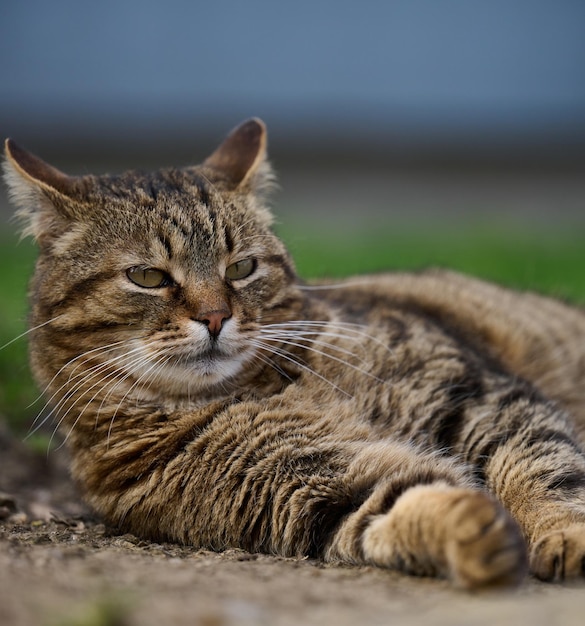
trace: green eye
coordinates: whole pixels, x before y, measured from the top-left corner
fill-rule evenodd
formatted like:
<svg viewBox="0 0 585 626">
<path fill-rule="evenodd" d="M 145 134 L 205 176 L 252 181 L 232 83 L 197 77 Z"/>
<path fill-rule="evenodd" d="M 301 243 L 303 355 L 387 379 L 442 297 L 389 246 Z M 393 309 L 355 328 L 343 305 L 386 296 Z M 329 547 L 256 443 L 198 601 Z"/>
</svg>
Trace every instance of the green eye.
<svg viewBox="0 0 585 626">
<path fill-rule="evenodd" d="M 252 274 L 256 267 L 256 261 L 253 259 L 246 259 L 232 264 L 226 268 L 225 276 L 230 280 L 236 280 L 245 278 Z"/>
<path fill-rule="evenodd" d="M 152 268 L 132 267 L 127 270 L 126 274 L 130 281 L 139 286 L 146 288 L 158 288 L 170 285 L 172 282 L 169 276 L 163 271 L 158 269 Z"/>
</svg>

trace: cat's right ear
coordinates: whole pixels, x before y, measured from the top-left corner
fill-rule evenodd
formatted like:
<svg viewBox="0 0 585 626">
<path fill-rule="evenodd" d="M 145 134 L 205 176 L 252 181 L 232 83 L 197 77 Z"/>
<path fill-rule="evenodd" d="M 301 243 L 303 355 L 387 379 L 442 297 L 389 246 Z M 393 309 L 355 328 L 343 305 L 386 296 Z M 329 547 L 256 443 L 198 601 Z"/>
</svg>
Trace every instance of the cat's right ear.
<svg viewBox="0 0 585 626">
<path fill-rule="evenodd" d="M 221 144 L 203 163 L 206 173 L 212 182 L 221 183 L 231 190 L 238 190 L 246 192 L 258 192 L 272 182 L 272 176 L 266 155 L 267 133 L 265 124 L 259 118 L 253 118 L 244 122 L 234 129 Z"/>
<path fill-rule="evenodd" d="M 6 139 L 5 146 L 4 176 L 11 198 L 18 208 L 17 215 L 23 223 L 23 236 L 32 235 L 35 239 L 40 240 L 63 231 L 69 221 L 74 219 L 78 211 L 76 199 L 79 195 L 82 187 L 82 179 L 69 176 L 21 148 L 12 139 Z"/>
</svg>

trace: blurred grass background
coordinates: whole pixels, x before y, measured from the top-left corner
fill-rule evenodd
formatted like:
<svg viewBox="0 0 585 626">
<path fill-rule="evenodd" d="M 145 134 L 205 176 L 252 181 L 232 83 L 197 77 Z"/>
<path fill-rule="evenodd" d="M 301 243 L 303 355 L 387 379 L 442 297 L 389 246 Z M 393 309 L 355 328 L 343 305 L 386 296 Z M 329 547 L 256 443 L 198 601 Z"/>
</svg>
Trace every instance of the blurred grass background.
<svg viewBox="0 0 585 626">
<path fill-rule="evenodd" d="M 579 303 L 585 303 L 585 282 L 583 275 L 585 252 L 579 229 L 565 227 L 527 228 L 525 224 L 508 221 L 504 224 L 473 222 L 456 226 L 452 223 L 392 224 L 390 219 L 364 219 L 362 224 L 349 226 L 341 221 L 317 216 L 313 219 L 288 215 L 277 223 L 276 230 L 287 243 L 296 261 L 299 273 L 303 278 L 325 277 L 337 278 L 359 273 L 396 269 L 419 269 L 430 266 L 449 267 L 521 289 L 533 289 Z M 0 352 L 0 415 L 4 415 L 13 430 L 23 436 L 43 405 L 28 370 L 26 338 L 14 339 L 26 331 L 27 297 L 27 284 L 33 269 L 36 250 L 31 241 L 20 239 L 7 227 L 0 240 L 0 262 L 4 270 L 0 275 L 0 346 L 7 344 Z"/>
<path fill-rule="evenodd" d="M 19 241 L 18 236 L 5 232 L 0 238 L 0 265 L 3 269 L 0 278 L 0 415 L 4 415 L 11 426 L 17 430 L 27 429 L 31 416 L 37 412 L 30 405 L 38 394 L 27 365 L 27 346 L 25 338 L 15 339 L 26 330 L 27 298 L 27 284 L 33 269 L 36 251 L 31 241 Z"/>
</svg>

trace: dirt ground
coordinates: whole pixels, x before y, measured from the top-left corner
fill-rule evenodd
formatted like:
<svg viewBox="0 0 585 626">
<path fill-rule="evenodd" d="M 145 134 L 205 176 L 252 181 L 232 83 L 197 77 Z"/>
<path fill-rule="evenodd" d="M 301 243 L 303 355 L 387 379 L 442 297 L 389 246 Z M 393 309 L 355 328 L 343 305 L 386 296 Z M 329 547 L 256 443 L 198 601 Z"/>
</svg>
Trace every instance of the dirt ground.
<svg viewBox="0 0 585 626">
<path fill-rule="evenodd" d="M 585 621 L 585 586 L 565 587 L 547 585 L 529 580 L 520 589 L 506 592 L 468 593 L 454 590 L 444 581 L 411 578 L 373 568 L 332 567 L 308 560 L 302 561 L 250 554 L 233 550 L 220 554 L 168 544 L 153 544 L 103 526 L 82 504 L 67 476 L 65 456 L 61 450 L 39 458 L 8 433 L 0 420 L 0 626 L 128 626 L 173 625 L 210 626 L 368 625 L 399 624 L 475 625 L 512 624 L 582 626 Z"/>
</svg>

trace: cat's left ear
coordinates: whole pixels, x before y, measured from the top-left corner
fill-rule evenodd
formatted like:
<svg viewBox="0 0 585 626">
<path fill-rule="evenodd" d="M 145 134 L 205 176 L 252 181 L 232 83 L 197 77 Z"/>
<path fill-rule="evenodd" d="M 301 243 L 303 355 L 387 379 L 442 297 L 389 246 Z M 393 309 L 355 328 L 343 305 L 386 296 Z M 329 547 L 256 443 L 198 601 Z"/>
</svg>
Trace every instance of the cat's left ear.
<svg viewBox="0 0 585 626">
<path fill-rule="evenodd" d="M 38 240 L 47 235 L 54 234 L 65 229 L 67 223 L 76 218 L 79 211 L 78 201 L 84 184 L 82 178 L 68 176 L 20 147 L 8 138 L 5 142 L 5 160 L 4 167 L 5 179 L 11 198 L 19 209 L 18 214 L 24 224 L 23 235 L 32 235 Z"/>
<path fill-rule="evenodd" d="M 272 176 L 266 153 L 267 135 L 266 126 L 260 119 L 252 118 L 235 128 L 222 143 L 202 164 L 212 182 L 223 183 L 231 190 L 256 191 L 271 182 Z"/>
</svg>

